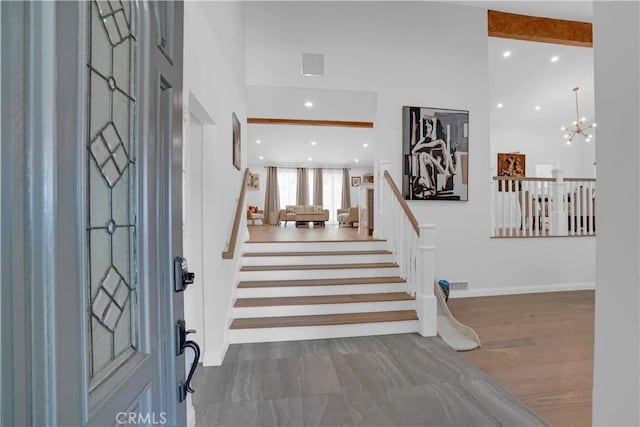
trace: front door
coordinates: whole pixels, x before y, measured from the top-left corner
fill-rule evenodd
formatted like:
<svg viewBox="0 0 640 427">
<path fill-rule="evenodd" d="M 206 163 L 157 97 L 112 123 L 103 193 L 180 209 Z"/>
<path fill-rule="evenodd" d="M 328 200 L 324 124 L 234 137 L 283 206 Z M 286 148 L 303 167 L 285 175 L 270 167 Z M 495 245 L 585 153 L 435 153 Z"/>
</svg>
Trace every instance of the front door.
<svg viewBox="0 0 640 427">
<path fill-rule="evenodd" d="M 0 425 L 186 425 L 186 394 L 190 389 L 184 364 L 199 351 L 186 335 L 183 308 L 183 287 L 192 280 L 182 256 L 182 53 L 183 11 L 181 2 L 108 1 L 13 4 L 2 9 L 3 63 L 6 44 L 25 59 L 13 67 L 11 77 L 3 73 L 3 121 L 6 105 L 14 111 L 9 148 L 3 127 L 2 187 L 4 200 L 2 222 L 3 275 L 11 272 L 11 281 L 2 279 L 2 407 Z M 25 92 L 5 104 L 4 90 Z"/>
<path fill-rule="evenodd" d="M 182 154 L 182 4 L 178 2 L 98 2 L 86 3 L 87 77 L 86 205 L 87 235 L 86 257 L 89 312 L 87 346 L 89 365 L 89 424 L 108 425 L 112 423 L 186 425 L 185 399 L 188 385 L 184 383 L 185 350 L 181 342 L 183 311 L 182 262 L 176 260 L 182 253 L 181 182 Z"/>
</svg>

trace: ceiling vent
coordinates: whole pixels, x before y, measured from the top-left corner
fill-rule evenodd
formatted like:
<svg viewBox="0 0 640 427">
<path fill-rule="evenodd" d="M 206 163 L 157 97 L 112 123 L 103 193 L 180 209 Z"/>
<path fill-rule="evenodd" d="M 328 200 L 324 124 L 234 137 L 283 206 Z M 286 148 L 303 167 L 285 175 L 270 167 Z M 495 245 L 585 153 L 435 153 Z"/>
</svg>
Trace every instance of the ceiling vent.
<svg viewBox="0 0 640 427">
<path fill-rule="evenodd" d="M 320 76 L 324 74 L 324 54 L 319 54 L 303 53 L 302 58 L 302 74 L 305 76 Z"/>
</svg>

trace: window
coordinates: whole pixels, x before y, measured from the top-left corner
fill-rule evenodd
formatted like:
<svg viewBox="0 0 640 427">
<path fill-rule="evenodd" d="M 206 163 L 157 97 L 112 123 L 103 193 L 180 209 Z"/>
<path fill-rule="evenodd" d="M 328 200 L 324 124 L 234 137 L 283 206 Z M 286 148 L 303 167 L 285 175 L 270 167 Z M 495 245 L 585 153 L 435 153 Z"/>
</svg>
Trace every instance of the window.
<svg viewBox="0 0 640 427">
<path fill-rule="evenodd" d="M 337 209 L 341 208 L 342 188 L 342 169 L 323 169 L 323 201 L 324 209 L 329 209 L 329 223 L 333 224 L 337 223 Z"/>
<path fill-rule="evenodd" d="M 91 388 L 121 365 L 138 347 L 138 332 L 137 287 L 138 283 L 137 186 L 137 143 L 136 70 L 137 40 L 135 36 L 136 20 L 135 9 L 130 2 L 88 2 L 88 46 L 86 68 L 89 89 L 87 93 L 87 133 L 85 157 L 85 184 L 86 204 L 83 208 L 87 226 L 86 239 L 89 254 L 86 260 L 86 305 L 89 354 L 88 367 Z"/>
<path fill-rule="evenodd" d="M 278 168 L 277 171 L 278 176 L 279 200 L 281 209 L 284 209 L 288 205 L 296 205 L 297 174 L 297 169 L 293 168 Z"/>
<path fill-rule="evenodd" d="M 549 178 L 553 177 L 552 176 L 553 164 L 541 163 L 537 163 L 536 166 L 536 177 Z"/>
</svg>

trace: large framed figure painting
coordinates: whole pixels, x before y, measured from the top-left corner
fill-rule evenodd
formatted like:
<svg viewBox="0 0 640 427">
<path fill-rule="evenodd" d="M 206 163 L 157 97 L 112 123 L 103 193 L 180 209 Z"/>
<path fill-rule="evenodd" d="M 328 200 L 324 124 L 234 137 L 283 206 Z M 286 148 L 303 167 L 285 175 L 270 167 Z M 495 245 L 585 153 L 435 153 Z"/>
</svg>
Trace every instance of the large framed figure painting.
<svg viewBox="0 0 640 427">
<path fill-rule="evenodd" d="M 403 111 L 403 195 L 406 200 L 445 200 L 468 201 L 468 166 L 469 162 L 468 151 L 469 139 L 468 135 L 469 111 L 459 110 L 404 106 Z"/>
</svg>

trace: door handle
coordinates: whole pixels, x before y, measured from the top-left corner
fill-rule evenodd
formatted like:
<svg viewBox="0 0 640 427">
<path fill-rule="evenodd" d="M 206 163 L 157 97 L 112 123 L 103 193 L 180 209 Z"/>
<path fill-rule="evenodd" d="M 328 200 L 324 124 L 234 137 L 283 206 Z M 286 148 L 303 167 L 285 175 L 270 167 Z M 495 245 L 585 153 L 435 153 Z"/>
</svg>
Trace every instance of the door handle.
<svg viewBox="0 0 640 427">
<path fill-rule="evenodd" d="M 201 351 L 199 346 L 194 340 L 187 340 L 187 335 L 197 332 L 194 330 L 187 330 L 185 321 L 181 319 L 177 321 L 176 328 L 176 355 L 178 356 L 184 353 L 186 348 L 190 348 L 194 353 L 194 358 L 192 363 L 186 380 L 180 382 L 178 386 L 178 396 L 179 402 L 185 401 L 187 393 L 194 393 L 195 390 L 191 387 L 191 382 L 199 362 Z"/>
<path fill-rule="evenodd" d="M 200 347 L 196 342 L 188 339 L 185 343 L 183 348 L 191 348 L 194 352 L 194 358 L 186 380 L 181 384 L 185 391 L 185 392 L 194 393 L 194 390 L 191 385 L 192 378 L 197 368 L 198 363 L 200 358 Z"/>
</svg>

